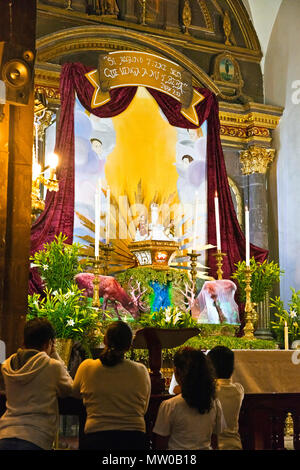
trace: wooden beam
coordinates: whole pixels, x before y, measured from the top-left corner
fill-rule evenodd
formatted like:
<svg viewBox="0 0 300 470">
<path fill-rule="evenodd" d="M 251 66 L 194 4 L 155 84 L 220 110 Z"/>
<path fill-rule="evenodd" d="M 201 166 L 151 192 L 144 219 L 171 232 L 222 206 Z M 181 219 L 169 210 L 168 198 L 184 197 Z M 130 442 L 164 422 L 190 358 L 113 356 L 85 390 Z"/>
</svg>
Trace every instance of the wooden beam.
<svg viewBox="0 0 300 470">
<path fill-rule="evenodd" d="M 0 125 L 0 156 L 1 174 L 0 197 L 0 293 L 0 337 L 6 344 L 6 351 L 8 356 L 22 345 L 23 331 L 27 309 L 30 241 L 31 213 L 32 148 L 33 144 L 33 111 L 34 103 L 33 80 L 33 68 L 34 60 L 27 62 L 28 68 L 32 73 L 27 89 L 28 93 L 27 105 L 21 105 L 11 102 L 4 107 L 5 118 Z M 25 9 L 23 0 L 15 0 L 11 2 L 0 0 L 1 5 L 0 26 L 0 41 L 4 42 L 4 51 L 0 65 L 1 73 L 6 61 L 11 59 L 24 60 L 26 50 L 35 53 L 36 0 L 27 0 Z M 9 50 L 9 58 L 4 52 Z"/>
</svg>

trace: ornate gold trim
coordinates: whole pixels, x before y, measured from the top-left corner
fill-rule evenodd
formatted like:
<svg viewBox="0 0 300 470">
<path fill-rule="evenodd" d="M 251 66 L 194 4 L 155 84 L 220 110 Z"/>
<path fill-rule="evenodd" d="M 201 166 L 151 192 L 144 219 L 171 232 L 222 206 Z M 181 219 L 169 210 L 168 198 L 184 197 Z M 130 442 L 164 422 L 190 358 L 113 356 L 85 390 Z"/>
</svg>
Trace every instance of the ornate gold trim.
<svg viewBox="0 0 300 470">
<path fill-rule="evenodd" d="M 91 22 L 103 25 L 117 26 L 120 30 L 123 29 L 135 31 L 146 36 L 154 36 L 158 39 L 165 41 L 170 45 L 179 45 L 184 48 L 194 50 L 198 50 L 211 53 L 217 53 L 226 50 L 232 51 L 238 59 L 257 62 L 260 62 L 262 55 L 258 41 L 250 41 L 245 40 L 246 43 L 257 45 L 259 47 L 248 48 L 237 46 L 227 46 L 224 44 L 211 41 L 203 40 L 177 32 L 172 32 L 152 27 L 148 25 L 143 25 L 136 23 L 91 15 L 87 15 L 76 11 L 68 12 L 70 11 L 43 4 L 38 4 L 38 14 L 48 14 L 52 17 L 56 16 L 60 18 L 66 17 L 69 21 L 71 19 L 89 26 Z M 235 12 L 234 16 L 239 15 L 243 18 L 240 21 L 237 19 L 239 25 L 243 25 L 242 33 L 244 36 L 244 24 L 246 21 L 247 27 L 250 31 L 247 37 L 257 37 L 252 25 L 245 13 L 240 11 L 240 13 Z"/>
<path fill-rule="evenodd" d="M 231 32 L 231 22 L 229 14 L 230 13 L 226 10 L 224 14 L 223 23 L 223 28 L 225 35 L 226 39 L 225 40 L 225 45 L 230 46 L 231 44 L 230 40 L 229 39 Z"/>
<path fill-rule="evenodd" d="M 223 52 L 216 57 L 214 61 L 214 71 L 212 75 L 212 78 L 219 87 L 221 92 L 220 95 L 221 98 L 226 100 L 235 100 L 242 95 L 242 89 L 244 85 L 244 82 L 240 71 L 240 67 L 238 62 L 232 54 L 228 52 Z M 223 80 L 220 70 L 220 64 L 224 59 L 228 59 L 232 64 L 234 68 L 233 78 L 229 81 Z"/>
<path fill-rule="evenodd" d="M 197 81 L 205 86 L 218 95 L 220 91 L 211 78 L 192 61 L 180 52 L 154 38 L 147 36 L 143 36 L 134 32 L 117 28 L 102 26 L 82 26 L 74 28 L 71 28 L 51 34 L 37 40 L 36 46 L 37 50 L 37 62 L 46 62 L 54 59 L 58 57 L 60 58 L 67 54 L 81 52 L 87 50 L 103 51 L 120 50 L 126 50 L 126 49 L 150 52 L 154 51 L 176 62 L 188 70 Z"/>
<path fill-rule="evenodd" d="M 277 127 L 283 112 L 283 108 L 251 102 L 244 105 L 231 104 L 220 102 L 220 107 L 219 112 L 221 141 L 227 145 L 238 147 L 242 145 L 246 146 L 252 143 L 260 143 L 267 148 L 272 140 L 271 131 Z"/>
<path fill-rule="evenodd" d="M 191 24 L 192 18 L 191 8 L 189 2 L 189 0 L 185 0 L 182 12 L 182 17 L 183 31 L 185 34 L 189 34 L 189 32 L 188 30 Z"/>
<path fill-rule="evenodd" d="M 240 160 L 242 167 L 242 174 L 247 175 L 257 173 L 265 174 L 269 165 L 273 161 L 275 154 L 275 149 L 267 148 L 255 145 L 251 145 L 247 150 L 240 151 Z"/>
<path fill-rule="evenodd" d="M 211 16 L 207 6 L 206 0 L 197 0 L 197 2 L 201 11 L 203 15 L 206 27 L 207 28 L 200 28 L 205 31 L 215 33 L 214 28 Z"/>
<path fill-rule="evenodd" d="M 236 19 L 245 40 L 246 47 L 252 50 L 260 51 L 260 46 L 258 38 L 255 30 L 251 24 L 246 9 L 242 3 L 238 0 L 226 0 L 227 3 L 232 13 Z"/>
</svg>

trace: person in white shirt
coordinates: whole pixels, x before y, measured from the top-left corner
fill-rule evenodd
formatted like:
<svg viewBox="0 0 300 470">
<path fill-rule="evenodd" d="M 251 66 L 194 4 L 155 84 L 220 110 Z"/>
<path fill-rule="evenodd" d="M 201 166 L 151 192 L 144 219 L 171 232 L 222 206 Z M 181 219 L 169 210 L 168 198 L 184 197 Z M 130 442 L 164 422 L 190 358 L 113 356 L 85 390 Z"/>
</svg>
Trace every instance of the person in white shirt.
<svg viewBox="0 0 300 470">
<path fill-rule="evenodd" d="M 210 363 L 202 351 L 191 348 L 182 348 L 174 355 L 175 377 L 180 387 L 181 393 L 173 398 L 163 401 L 160 406 L 153 430 L 155 447 L 158 449 L 181 450 L 212 450 L 211 443 L 213 435 L 218 436 L 226 426 L 219 400 L 215 398 L 215 384 L 213 372 Z"/>
<path fill-rule="evenodd" d="M 55 332 L 50 322 L 43 318 L 35 318 L 26 323 L 24 329 L 24 348 L 19 348 L 17 352 L 4 361 L 2 365 L 2 373 L 5 385 L 6 399 L 6 411 L 0 419 L 0 450 L 48 450 L 52 448 L 58 427 L 59 419 L 57 397 L 71 396 L 73 381 L 68 372 L 65 365 L 55 350 Z"/>
<path fill-rule="evenodd" d="M 234 352 L 225 346 L 218 346 L 210 350 L 207 355 L 213 364 L 216 373 L 217 381 L 217 396 L 221 403 L 227 427 L 220 435 L 218 440 L 219 450 L 242 450 L 242 445 L 239 433 L 239 416 L 240 410 L 244 396 L 244 389 L 242 385 L 238 383 L 233 383 L 231 378 L 234 368 Z"/>
</svg>

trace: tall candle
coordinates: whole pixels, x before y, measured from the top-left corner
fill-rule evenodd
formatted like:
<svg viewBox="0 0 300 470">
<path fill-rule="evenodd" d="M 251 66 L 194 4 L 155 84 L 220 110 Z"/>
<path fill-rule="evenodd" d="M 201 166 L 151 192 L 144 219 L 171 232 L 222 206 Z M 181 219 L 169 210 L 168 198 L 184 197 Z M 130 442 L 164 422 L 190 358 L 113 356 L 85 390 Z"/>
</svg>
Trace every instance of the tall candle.
<svg viewBox="0 0 300 470">
<path fill-rule="evenodd" d="M 108 186 L 107 191 L 107 203 L 106 220 L 106 244 L 109 244 L 110 228 L 110 189 Z"/>
<path fill-rule="evenodd" d="M 247 205 L 245 208 L 245 226 L 246 252 L 246 266 L 250 266 L 250 241 L 249 222 L 249 211 Z"/>
<path fill-rule="evenodd" d="M 215 210 L 216 228 L 216 232 L 217 246 L 217 250 L 220 251 L 221 251 L 221 243 L 220 228 L 219 209 L 218 195 L 216 191 L 214 200 L 215 206 Z"/>
<path fill-rule="evenodd" d="M 196 190 L 196 199 L 194 207 L 194 225 L 193 242 L 192 249 L 195 250 L 196 250 L 197 240 L 197 236 L 199 229 L 199 204 L 200 204 L 198 192 Z"/>
<path fill-rule="evenodd" d="M 100 227 L 101 207 L 101 180 L 99 180 L 99 184 L 96 189 L 95 196 L 95 257 L 99 257 L 99 251 L 100 231 Z"/>
<path fill-rule="evenodd" d="M 285 320 L 284 333 L 284 342 L 285 350 L 288 350 L 289 348 L 288 330 L 287 322 Z"/>
</svg>

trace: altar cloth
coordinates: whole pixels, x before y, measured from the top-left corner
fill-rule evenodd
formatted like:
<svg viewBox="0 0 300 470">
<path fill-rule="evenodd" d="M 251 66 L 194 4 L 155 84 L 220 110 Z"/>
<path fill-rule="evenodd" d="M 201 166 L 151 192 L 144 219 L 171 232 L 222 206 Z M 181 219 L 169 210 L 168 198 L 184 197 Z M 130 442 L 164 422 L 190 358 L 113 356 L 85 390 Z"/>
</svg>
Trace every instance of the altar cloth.
<svg viewBox="0 0 300 470">
<path fill-rule="evenodd" d="M 300 350 L 234 350 L 235 358 L 235 369 L 232 378 L 234 382 L 238 382 L 242 384 L 246 393 L 300 393 Z"/>
</svg>

